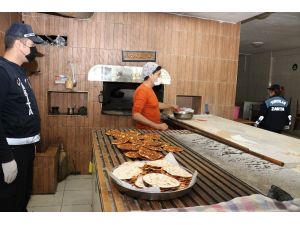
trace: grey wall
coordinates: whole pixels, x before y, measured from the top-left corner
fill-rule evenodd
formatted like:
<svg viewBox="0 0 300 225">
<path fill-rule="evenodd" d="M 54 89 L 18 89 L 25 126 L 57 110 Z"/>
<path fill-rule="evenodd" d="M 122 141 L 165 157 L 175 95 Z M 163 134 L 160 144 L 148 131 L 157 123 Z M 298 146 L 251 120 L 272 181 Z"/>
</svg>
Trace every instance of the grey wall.
<svg viewBox="0 0 300 225">
<path fill-rule="evenodd" d="M 262 101 L 266 98 L 267 94 L 267 90 L 266 89 L 269 85 L 269 80 L 271 57 L 271 53 L 262 53 L 264 54 L 248 55 L 240 55 L 239 60 L 237 83 L 236 103 L 239 105 L 245 101 Z"/>
<path fill-rule="evenodd" d="M 291 107 L 292 115 L 294 116 L 296 112 L 296 105 L 297 99 L 300 104 L 300 48 L 297 49 L 273 52 L 273 70 L 272 74 L 271 79 L 273 83 L 278 83 L 285 87 L 285 98 L 288 100 L 292 99 Z M 292 64 L 298 64 L 298 69 L 295 71 L 292 70 Z"/>
<path fill-rule="evenodd" d="M 266 88 L 272 83 L 277 83 L 285 87 L 285 98 L 288 100 L 292 99 L 291 109 L 293 117 L 295 116 L 296 106 L 297 99 L 300 104 L 300 48 L 296 49 L 278 51 L 245 56 L 240 54 L 238 71 L 237 84 L 236 103 L 240 105 L 245 101 L 262 101 L 267 95 Z M 292 64 L 298 64 L 298 69 L 295 71 L 292 70 Z"/>
</svg>

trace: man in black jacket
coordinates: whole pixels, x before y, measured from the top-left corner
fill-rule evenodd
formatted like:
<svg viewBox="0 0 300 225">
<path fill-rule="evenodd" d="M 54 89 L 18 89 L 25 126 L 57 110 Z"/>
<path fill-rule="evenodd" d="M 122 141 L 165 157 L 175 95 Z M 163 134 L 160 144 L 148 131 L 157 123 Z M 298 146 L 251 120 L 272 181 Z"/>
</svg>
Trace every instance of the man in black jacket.
<svg viewBox="0 0 300 225">
<path fill-rule="evenodd" d="M 254 126 L 262 128 L 271 131 L 275 132 L 280 133 L 285 129 L 289 129 L 291 123 L 290 106 L 287 100 L 280 96 L 281 92 L 281 87 L 277 84 L 273 84 L 268 88 L 269 94 L 269 98 L 265 100 L 261 106 L 260 115 L 258 119 L 255 123 Z"/>
<path fill-rule="evenodd" d="M 24 62 L 31 62 L 36 57 L 37 53 L 35 45 L 44 42 L 41 38 L 35 35 L 32 30 L 31 26 L 21 23 L 13 23 L 5 33 L 5 52 L 4 57 L 0 57 L 0 165 L 0 211 L 25 211 L 30 197 L 32 185 L 33 162 L 35 154 L 35 143 L 39 142 L 40 138 L 40 117 L 36 100 L 29 81 L 26 76 L 25 71 L 21 66 Z"/>
</svg>

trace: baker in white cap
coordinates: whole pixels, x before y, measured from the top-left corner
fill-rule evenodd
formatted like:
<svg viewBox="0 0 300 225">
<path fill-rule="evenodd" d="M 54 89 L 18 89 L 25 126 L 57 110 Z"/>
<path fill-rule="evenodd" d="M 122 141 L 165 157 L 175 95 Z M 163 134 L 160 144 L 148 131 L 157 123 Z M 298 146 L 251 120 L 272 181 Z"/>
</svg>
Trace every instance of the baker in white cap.
<svg viewBox="0 0 300 225">
<path fill-rule="evenodd" d="M 176 105 L 159 102 L 153 88 L 155 86 L 161 85 L 162 81 L 160 76 L 162 67 L 155 63 L 149 62 L 144 65 L 142 72 L 142 76 L 144 77 L 144 81 L 136 90 L 134 94 L 133 101 L 133 107 L 132 112 L 133 118 L 136 122 L 136 129 L 148 129 L 167 130 L 168 128 L 167 124 L 161 123 L 160 116 L 160 110 L 166 109 L 170 109 L 177 112 L 180 108 Z"/>
</svg>

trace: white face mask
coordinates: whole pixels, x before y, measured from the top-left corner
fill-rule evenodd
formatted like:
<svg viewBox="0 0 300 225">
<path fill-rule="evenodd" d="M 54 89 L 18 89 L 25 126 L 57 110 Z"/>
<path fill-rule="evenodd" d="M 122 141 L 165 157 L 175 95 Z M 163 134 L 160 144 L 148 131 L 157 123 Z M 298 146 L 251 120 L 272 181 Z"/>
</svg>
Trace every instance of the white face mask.
<svg viewBox="0 0 300 225">
<path fill-rule="evenodd" d="M 161 84 L 162 84 L 162 80 L 161 77 L 159 77 L 155 80 L 157 81 L 154 81 L 154 85 L 157 86 Z"/>
</svg>

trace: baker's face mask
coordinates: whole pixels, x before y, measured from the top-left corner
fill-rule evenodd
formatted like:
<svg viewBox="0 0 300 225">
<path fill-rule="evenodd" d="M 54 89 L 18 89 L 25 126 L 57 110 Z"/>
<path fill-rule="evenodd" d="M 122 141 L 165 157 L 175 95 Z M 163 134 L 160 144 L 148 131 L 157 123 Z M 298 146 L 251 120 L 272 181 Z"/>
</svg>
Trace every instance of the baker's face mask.
<svg viewBox="0 0 300 225">
<path fill-rule="evenodd" d="M 157 77 L 154 81 L 154 85 L 157 86 L 161 85 L 162 83 L 161 75 L 161 71 L 159 71 L 157 72 L 153 75 Z"/>
</svg>

